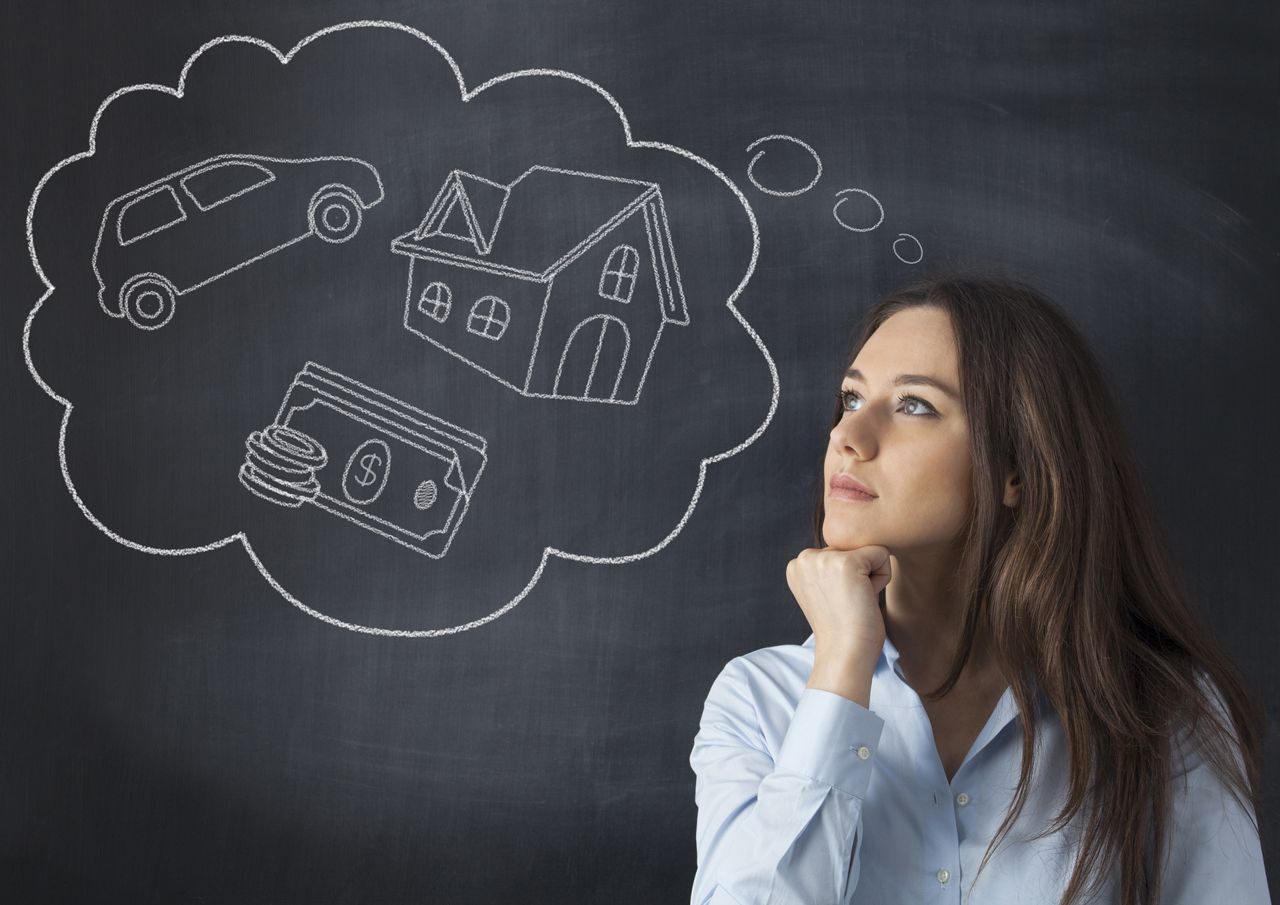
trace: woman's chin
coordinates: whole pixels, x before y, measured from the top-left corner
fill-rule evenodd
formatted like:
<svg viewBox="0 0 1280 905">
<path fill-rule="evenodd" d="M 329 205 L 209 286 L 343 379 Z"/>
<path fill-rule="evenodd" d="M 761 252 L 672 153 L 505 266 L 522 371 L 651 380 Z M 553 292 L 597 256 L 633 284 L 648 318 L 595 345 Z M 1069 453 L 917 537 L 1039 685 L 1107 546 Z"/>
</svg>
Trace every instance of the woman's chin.
<svg viewBox="0 0 1280 905">
<path fill-rule="evenodd" d="M 838 525 L 824 524 L 823 537 L 828 547 L 835 549 L 850 550 L 865 546 L 876 544 L 876 540 L 865 532 L 846 530 L 841 530 Z"/>
</svg>

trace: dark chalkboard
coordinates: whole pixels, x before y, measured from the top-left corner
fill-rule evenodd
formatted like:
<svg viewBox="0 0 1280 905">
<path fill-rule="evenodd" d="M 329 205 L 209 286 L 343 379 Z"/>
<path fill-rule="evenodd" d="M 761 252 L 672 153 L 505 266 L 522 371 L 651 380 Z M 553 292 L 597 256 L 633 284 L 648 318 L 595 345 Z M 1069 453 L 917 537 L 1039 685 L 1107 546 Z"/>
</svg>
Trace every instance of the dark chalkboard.
<svg viewBox="0 0 1280 905">
<path fill-rule="evenodd" d="M 1033 9 L 1022 3 L 478 4 L 160 4 L 32 4 L 6 12 L 4 475 L 2 882 L 22 902 L 673 902 L 687 900 L 694 869 L 693 775 L 686 761 L 709 682 L 731 656 L 809 634 L 782 572 L 809 537 L 830 402 L 858 314 L 884 290 L 945 267 L 991 267 L 1040 285 L 1072 314 L 1105 364 L 1169 534 L 1208 617 L 1269 704 L 1268 748 L 1275 749 L 1276 493 L 1267 363 L 1277 333 L 1280 22 L 1273 4 L 1150 3 Z M 1274 859 L 1276 777 L 1268 767 L 1262 840 Z"/>
</svg>

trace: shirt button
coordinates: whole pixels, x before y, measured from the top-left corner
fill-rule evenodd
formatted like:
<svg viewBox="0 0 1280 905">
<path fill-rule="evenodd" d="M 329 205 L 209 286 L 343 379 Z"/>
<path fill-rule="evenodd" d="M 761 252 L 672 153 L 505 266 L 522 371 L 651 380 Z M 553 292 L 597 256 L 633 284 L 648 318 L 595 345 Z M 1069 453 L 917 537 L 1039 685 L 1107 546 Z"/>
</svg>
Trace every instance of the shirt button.
<svg viewBox="0 0 1280 905">
<path fill-rule="evenodd" d="M 961 792 L 956 797 L 956 801 L 958 805 L 963 806 L 967 805 L 970 801 L 970 796 L 966 793 Z"/>
<path fill-rule="evenodd" d="M 950 874 L 946 868 L 942 868 L 938 870 L 936 875 L 939 882 L 944 884 L 948 882 Z"/>
<path fill-rule="evenodd" d="M 871 752 L 868 746 L 863 745 L 856 748 L 856 754 L 860 759 L 865 760 L 869 758 L 871 754 Z"/>
</svg>

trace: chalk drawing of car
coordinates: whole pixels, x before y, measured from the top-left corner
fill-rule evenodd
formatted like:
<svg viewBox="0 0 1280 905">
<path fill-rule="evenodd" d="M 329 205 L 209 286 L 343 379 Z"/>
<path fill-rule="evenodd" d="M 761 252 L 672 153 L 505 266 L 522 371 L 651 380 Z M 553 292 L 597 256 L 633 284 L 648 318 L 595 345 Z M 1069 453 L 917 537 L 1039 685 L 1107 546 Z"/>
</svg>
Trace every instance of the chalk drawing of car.
<svg viewBox="0 0 1280 905">
<path fill-rule="evenodd" d="M 250 154 L 224 154 L 204 160 L 125 193 L 110 202 L 104 212 L 93 254 L 93 269 L 99 285 L 98 300 L 106 314 L 126 318 L 139 329 L 158 329 L 172 318 L 177 298 L 314 234 L 330 244 L 348 241 L 360 230 L 363 211 L 383 200 L 382 179 L 372 164 L 354 157 L 276 158 Z"/>
</svg>

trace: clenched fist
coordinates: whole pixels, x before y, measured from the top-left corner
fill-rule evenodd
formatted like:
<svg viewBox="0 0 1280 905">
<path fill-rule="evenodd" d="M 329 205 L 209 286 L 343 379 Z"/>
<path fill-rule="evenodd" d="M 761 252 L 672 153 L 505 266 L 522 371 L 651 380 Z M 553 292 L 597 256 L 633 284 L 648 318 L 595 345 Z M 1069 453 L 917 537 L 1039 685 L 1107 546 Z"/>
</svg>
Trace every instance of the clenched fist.
<svg viewBox="0 0 1280 905">
<path fill-rule="evenodd" d="M 879 593 L 891 580 L 890 550 L 882 546 L 870 545 L 854 549 L 812 548 L 803 550 L 786 565 L 787 582 L 815 635 L 815 661 L 808 685 L 839 693 L 867 706 L 871 675 L 884 643 L 886 630 L 878 599 Z"/>
</svg>

